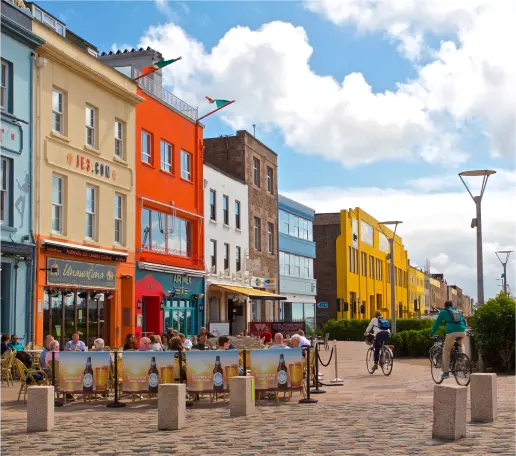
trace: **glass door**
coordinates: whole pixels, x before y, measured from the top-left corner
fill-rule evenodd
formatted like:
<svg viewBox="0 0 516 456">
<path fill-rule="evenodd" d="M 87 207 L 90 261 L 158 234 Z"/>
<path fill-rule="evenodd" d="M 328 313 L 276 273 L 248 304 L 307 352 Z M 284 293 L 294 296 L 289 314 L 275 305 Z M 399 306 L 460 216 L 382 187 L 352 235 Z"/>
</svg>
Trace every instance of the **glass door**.
<svg viewBox="0 0 516 456">
<path fill-rule="evenodd" d="M 167 305 L 163 311 L 163 323 L 164 331 L 170 328 L 182 333 L 186 336 L 190 336 L 196 334 L 195 315 L 195 309 L 192 305 L 192 302 L 188 300 L 174 300 L 167 301 Z"/>
</svg>

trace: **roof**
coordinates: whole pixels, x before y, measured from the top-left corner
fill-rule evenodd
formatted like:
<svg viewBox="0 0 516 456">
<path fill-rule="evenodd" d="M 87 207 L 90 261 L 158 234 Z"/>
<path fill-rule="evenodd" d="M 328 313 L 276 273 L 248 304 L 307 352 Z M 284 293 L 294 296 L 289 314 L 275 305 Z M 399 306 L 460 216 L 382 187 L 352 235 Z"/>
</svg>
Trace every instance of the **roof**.
<svg viewBox="0 0 516 456">
<path fill-rule="evenodd" d="M 118 50 L 116 52 L 112 51 L 108 52 L 102 52 L 101 56 L 114 55 L 132 53 L 137 53 L 146 51 L 155 52 L 157 52 L 161 57 L 161 53 L 160 53 L 149 47 L 148 46 L 145 50 L 142 46 L 138 49 L 134 48 L 130 49 Z"/>
<path fill-rule="evenodd" d="M 317 213 L 315 214 L 314 225 L 340 225 L 340 213 L 336 212 L 338 213 Z"/>
</svg>

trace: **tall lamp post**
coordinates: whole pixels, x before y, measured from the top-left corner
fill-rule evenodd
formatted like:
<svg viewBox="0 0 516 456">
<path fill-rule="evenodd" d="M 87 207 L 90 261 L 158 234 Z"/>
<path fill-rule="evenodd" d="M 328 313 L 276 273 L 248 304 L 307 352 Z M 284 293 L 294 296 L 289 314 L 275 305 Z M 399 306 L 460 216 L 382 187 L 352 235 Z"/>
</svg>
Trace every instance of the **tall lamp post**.
<svg viewBox="0 0 516 456">
<path fill-rule="evenodd" d="M 390 251 L 389 256 L 391 268 L 390 267 L 391 285 L 391 328 L 392 334 L 396 334 L 396 307 L 395 284 L 395 276 L 394 253 L 394 243 L 397 227 L 400 224 L 404 222 L 400 221 L 387 221 L 385 222 L 381 222 L 378 224 L 383 234 L 389 241 L 390 247 Z M 394 225 L 393 236 L 391 237 L 387 236 L 381 225 Z"/>
<path fill-rule="evenodd" d="M 513 251 L 507 250 L 503 251 L 499 251 L 495 252 L 497 256 L 503 267 L 502 281 L 502 285 L 504 292 L 505 295 L 507 295 L 507 265 L 509 258 L 509 257 L 512 252 Z M 500 255 L 504 255 L 505 253 L 505 259 L 503 260 L 500 256 Z"/>
<path fill-rule="evenodd" d="M 487 183 L 489 176 L 497 172 L 493 170 L 472 170 L 459 173 L 459 177 L 476 205 L 476 218 L 473 218 L 471 224 L 471 228 L 477 228 L 477 308 L 484 304 L 483 264 L 482 237 L 481 208 L 482 199 Z M 464 177 L 482 177 L 482 183 L 479 196 L 474 196 L 464 180 Z M 479 371 L 484 373 L 484 364 L 482 358 L 479 353 Z"/>
</svg>

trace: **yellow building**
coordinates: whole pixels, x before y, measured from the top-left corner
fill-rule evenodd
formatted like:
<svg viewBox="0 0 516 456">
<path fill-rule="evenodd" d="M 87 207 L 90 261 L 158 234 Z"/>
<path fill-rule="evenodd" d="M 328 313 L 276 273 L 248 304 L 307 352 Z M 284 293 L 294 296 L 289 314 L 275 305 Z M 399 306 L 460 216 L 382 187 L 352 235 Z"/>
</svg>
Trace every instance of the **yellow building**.
<svg viewBox="0 0 516 456">
<path fill-rule="evenodd" d="M 408 311 L 410 317 L 416 317 L 425 313 L 425 290 L 424 281 L 425 277 L 423 271 L 409 264 L 408 277 Z"/>
<path fill-rule="evenodd" d="M 375 310 L 382 310 L 385 317 L 390 318 L 391 314 L 390 262 L 387 257 L 389 250 L 389 241 L 382 233 L 378 225 L 378 221 L 360 208 L 340 211 L 340 233 L 336 242 L 337 274 L 337 298 L 340 304 L 337 314 L 337 319 L 348 319 L 352 318 L 367 319 L 374 317 Z M 408 277 L 408 262 L 407 253 L 400 238 L 397 234 L 394 241 L 395 291 L 397 318 L 408 317 L 407 295 Z M 387 226 L 381 226 L 388 237 L 393 237 L 393 232 Z"/>
<path fill-rule="evenodd" d="M 35 223 L 38 246 L 38 260 L 35 290 L 35 343 L 42 343 L 44 335 L 51 334 L 63 345 L 77 331 L 82 339 L 90 348 L 96 337 L 104 338 L 106 345 L 120 345 L 125 334 L 134 327 L 134 226 L 136 193 L 134 170 L 136 105 L 144 100 L 136 94 L 138 85 L 96 58 L 96 48 L 76 35 L 52 18 L 54 26 L 34 20 L 33 32 L 46 42 L 37 49 L 38 57 L 35 62 Z M 35 17 L 49 16 L 38 6 Z"/>
</svg>

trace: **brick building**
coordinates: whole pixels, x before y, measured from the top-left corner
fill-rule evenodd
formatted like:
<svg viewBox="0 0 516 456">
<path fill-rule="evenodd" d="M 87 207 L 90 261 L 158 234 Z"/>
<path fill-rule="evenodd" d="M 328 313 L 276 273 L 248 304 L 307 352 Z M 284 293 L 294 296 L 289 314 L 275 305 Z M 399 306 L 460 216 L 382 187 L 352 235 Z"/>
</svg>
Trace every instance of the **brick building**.
<svg viewBox="0 0 516 456">
<path fill-rule="evenodd" d="M 323 213 L 316 214 L 313 227 L 313 238 L 316 245 L 316 257 L 314 261 L 314 277 L 317 281 L 317 290 L 316 303 L 324 302 L 328 303 L 328 308 L 320 308 L 316 305 L 316 320 L 318 328 L 322 328 L 326 321 L 337 317 L 337 276 L 336 253 L 336 242 L 337 238 L 340 234 L 340 213 Z"/>
<path fill-rule="evenodd" d="M 266 299 L 258 299 L 251 296 L 251 321 L 276 321 L 280 318 L 278 306 L 273 304 L 282 298 L 276 294 L 279 290 L 278 284 L 279 274 L 278 256 L 277 159 L 277 154 L 246 131 L 237 131 L 236 135 L 205 139 L 204 161 L 214 166 L 242 181 L 248 186 L 248 197 L 249 247 L 246 253 L 246 265 L 251 278 L 250 282 L 252 287 L 269 293 Z"/>
</svg>

